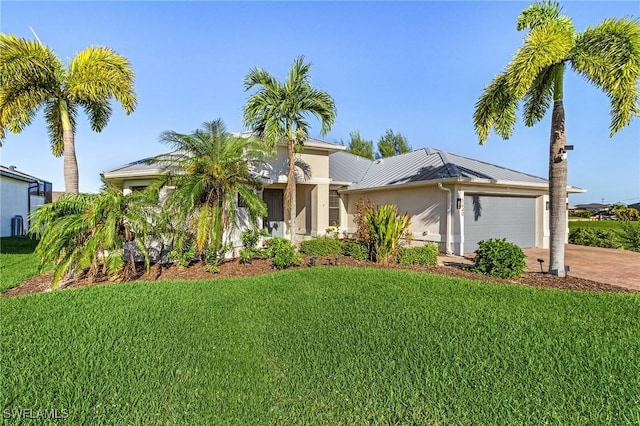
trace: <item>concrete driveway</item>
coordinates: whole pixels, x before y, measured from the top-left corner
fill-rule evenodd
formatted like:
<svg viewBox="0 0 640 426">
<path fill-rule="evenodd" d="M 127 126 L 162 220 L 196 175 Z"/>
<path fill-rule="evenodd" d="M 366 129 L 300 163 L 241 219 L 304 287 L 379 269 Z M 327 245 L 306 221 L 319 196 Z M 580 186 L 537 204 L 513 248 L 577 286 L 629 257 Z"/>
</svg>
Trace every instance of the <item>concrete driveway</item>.
<svg viewBox="0 0 640 426">
<path fill-rule="evenodd" d="M 640 290 L 640 253 L 631 251 L 572 245 L 567 245 L 565 251 L 565 264 L 571 267 L 569 275 L 631 289 Z M 539 258 L 544 260 L 543 269 L 546 273 L 549 265 L 549 249 L 532 248 L 523 250 L 527 257 L 526 260 L 529 271 L 540 271 Z"/>
</svg>

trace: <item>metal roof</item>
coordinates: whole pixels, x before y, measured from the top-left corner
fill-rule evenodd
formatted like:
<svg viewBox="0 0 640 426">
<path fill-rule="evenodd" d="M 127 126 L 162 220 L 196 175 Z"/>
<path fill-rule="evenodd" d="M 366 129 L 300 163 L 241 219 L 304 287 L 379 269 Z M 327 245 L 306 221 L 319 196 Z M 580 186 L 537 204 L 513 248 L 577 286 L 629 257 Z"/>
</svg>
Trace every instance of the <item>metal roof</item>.
<svg viewBox="0 0 640 426">
<path fill-rule="evenodd" d="M 0 175 L 3 176 L 23 181 L 28 182 L 42 182 L 51 183 L 51 182 L 41 179 L 23 172 L 17 170 L 14 166 L 8 167 L 0 165 Z"/>
<path fill-rule="evenodd" d="M 335 153 L 330 155 L 330 167 L 339 166 L 339 170 L 334 178 L 334 171 L 330 170 L 330 176 L 336 180 L 349 181 L 354 183 L 348 189 L 363 189 L 456 178 L 461 179 L 478 179 L 492 181 L 509 181 L 530 184 L 547 184 L 547 179 L 492 164 L 445 152 L 437 149 L 423 148 L 408 153 L 376 160 L 369 160 L 346 153 Z M 359 180 L 358 172 L 362 170 L 364 161 L 369 161 L 370 165 Z"/>
<path fill-rule="evenodd" d="M 336 152 L 329 155 L 329 177 L 336 182 L 349 182 L 349 183 L 361 181 L 367 171 L 372 164 L 372 160 L 345 152 Z"/>
</svg>

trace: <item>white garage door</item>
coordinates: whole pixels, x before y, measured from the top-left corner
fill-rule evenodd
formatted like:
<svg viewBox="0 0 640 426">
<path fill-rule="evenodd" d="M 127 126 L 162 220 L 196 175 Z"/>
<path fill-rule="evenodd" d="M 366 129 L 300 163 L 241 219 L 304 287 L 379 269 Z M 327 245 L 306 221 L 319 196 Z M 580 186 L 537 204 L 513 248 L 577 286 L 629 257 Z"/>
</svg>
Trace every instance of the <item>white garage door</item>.
<svg viewBox="0 0 640 426">
<path fill-rule="evenodd" d="M 477 249 L 479 241 L 491 238 L 505 238 L 510 242 L 514 243 L 522 248 L 535 247 L 535 198 L 490 196 L 482 195 L 465 195 L 464 204 L 464 253 L 472 253 Z"/>
</svg>

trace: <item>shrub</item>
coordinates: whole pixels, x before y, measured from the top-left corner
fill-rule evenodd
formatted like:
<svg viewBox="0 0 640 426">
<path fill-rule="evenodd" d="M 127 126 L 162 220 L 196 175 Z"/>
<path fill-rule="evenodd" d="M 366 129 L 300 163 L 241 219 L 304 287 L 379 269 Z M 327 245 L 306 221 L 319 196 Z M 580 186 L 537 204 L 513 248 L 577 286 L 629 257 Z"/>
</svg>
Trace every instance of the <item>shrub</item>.
<svg viewBox="0 0 640 426">
<path fill-rule="evenodd" d="M 420 265 L 437 266 L 437 256 L 439 251 L 437 245 L 432 243 L 428 243 L 420 247 L 401 247 L 398 252 L 397 260 L 400 265 Z"/>
<path fill-rule="evenodd" d="M 174 248 L 169 254 L 169 260 L 175 263 L 178 269 L 187 268 L 196 257 L 196 249 L 195 244 L 192 240 L 188 240 L 184 245 L 182 249 Z"/>
<path fill-rule="evenodd" d="M 491 239 L 479 242 L 479 247 L 475 252 L 474 265 L 472 270 L 486 275 L 504 278 L 511 278 L 519 276 L 523 273 L 526 267 L 525 256 L 522 250 L 518 246 L 503 239 Z"/>
<path fill-rule="evenodd" d="M 253 259 L 260 256 L 262 250 L 257 247 L 258 242 L 260 237 L 268 235 L 265 229 L 259 230 L 253 230 L 247 229 L 242 232 L 241 240 L 242 240 L 243 247 L 238 254 L 240 264 L 246 264 L 251 263 Z"/>
<path fill-rule="evenodd" d="M 343 254 L 351 257 L 357 260 L 364 261 L 369 260 L 369 250 L 366 244 L 362 242 L 358 241 L 344 241 L 343 244 Z"/>
<path fill-rule="evenodd" d="M 401 238 L 405 236 L 410 224 L 410 219 L 408 215 L 398 215 L 397 208 L 393 205 L 383 205 L 371 210 L 366 211 L 365 216 L 365 220 L 368 226 L 369 240 L 372 258 L 378 263 L 387 263 L 392 259 L 396 257 L 399 242 Z"/>
<path fill-rule="evenodd" d="M 362 195 L 359 200 L 354 206 L 355 210 L 354 221 L 357 226 L 357 228 L 355 236 L 356 240 L 364 242 L 368 244 L 369 240 L 369 233 L 368 226 L 366 221 L 366 217 L 367 213 L 373 211 L 375 206 L 368 198 L 366 195 Z"/>
<path fill-rule="evenodd" d="M 640 251 L 640 222 L 636 221 L 635 222 L 627 221 L 621 221 L 621 238 L 629 250 Z"/>
<path fill-rule="evenodd" d="M 606 229 L 599 229 L 593 228 L 579 227 L 570 231 L 569 238 L 569 243 L 574 244 L 588 246 L 608 248 L 620 248 L 620 244 L 617 240 L 617 236 L 613 231 Z"/>
<path fill-rule="evenodd" d="M 587 219 L 592 217 L 592 213 L 590 211 L 586 210 L 574 210 L 568 212 L 568 216 L 571 218 L 587 218 Z"/>
<path fill-rule="evenodd" d="M 329 237 L 321 237 L 305 241 L 300 244 L 300 252 L 312 256 L 337 256 L 342 254 L 342 242 L 337 239 Z"/>
<path fill-rule="evenodd" d="M 256 256 L 256 253 L 254 249 L 241 248 L 238 254 L 239 263 L 243 264 L 247 264 L 251 263 Z"/>
<path fill-rule="evenodd" d="M 266 252 L 267 256 L 272 259 L 272 266 L 277 269 L 285 269 L 294 265 L 299 265 L 302 263 L 302 259 L 299 253 L 297 253 L 295 247 L 290 242 L 290 241 L 280 237 L 275 237 L 267 242 Z"/>
</svg>

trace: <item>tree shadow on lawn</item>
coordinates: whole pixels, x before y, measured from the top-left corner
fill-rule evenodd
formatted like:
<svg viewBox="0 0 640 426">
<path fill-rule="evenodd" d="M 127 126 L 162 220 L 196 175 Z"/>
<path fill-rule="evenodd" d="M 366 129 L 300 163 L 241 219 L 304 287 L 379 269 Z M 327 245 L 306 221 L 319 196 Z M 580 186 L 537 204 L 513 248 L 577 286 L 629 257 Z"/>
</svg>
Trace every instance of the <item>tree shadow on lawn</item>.
<svg viewBox="0 0 640 426">
<path fill-rule="evenodd" d="M 40 241 L 28 236 L 18 236 L 14 237 L 4 237 L 0 238 L 0 254 L 30 254 L 34 253 L 35 249 L 39 242 Z"/>
</svg>

